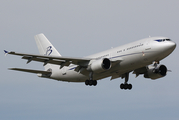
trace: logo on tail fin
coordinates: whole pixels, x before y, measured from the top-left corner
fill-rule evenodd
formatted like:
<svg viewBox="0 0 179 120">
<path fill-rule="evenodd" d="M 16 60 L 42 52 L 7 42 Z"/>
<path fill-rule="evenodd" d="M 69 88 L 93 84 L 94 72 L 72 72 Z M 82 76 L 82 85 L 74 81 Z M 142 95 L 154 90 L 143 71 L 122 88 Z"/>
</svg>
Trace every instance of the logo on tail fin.
<svg viewBox="0 0 179 120">
<path fill-rule="evenodd" d="M 52 46 L 48 46 L 50 47 L 47 47 L 46 54 L 45 55 L 49 56 L 52 52 Z"/>
</svg>

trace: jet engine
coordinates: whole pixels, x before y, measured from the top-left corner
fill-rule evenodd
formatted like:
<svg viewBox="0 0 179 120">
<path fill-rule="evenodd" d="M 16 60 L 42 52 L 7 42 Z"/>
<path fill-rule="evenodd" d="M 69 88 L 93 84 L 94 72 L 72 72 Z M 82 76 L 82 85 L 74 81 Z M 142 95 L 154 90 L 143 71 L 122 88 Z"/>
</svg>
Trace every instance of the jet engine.
<svg viewBox="0 0 179 120">
<path fill-rule="evenodd" d="M 92 71 L 98 73 L 103 71 L 108 70 L 111 68 L 111 63 L 109 59 L 107 58 L 103 58 L 105 59 L 100 59 L 93 62 L 88 66 L 87 70 Z"/>
<path fill-rule="evenodd" d="M 167 67 L 164 65 L 152 65 L 148 66 L 147 74 L 146 72 L 144 75 L 145 78 L 150 78 L 154 80 L 162 77 L 166 76 L 167 71 Z"/>
</svg>

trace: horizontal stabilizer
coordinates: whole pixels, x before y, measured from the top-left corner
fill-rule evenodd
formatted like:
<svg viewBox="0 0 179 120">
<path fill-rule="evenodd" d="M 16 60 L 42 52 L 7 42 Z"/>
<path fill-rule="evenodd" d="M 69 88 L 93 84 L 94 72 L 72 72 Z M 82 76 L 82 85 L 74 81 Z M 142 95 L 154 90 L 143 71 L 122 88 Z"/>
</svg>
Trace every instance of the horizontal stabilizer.
<svg viewBox="0 0 179 120">
<path fill-rule="evenodd" d="M 46 71 L 36 70 L 27 69 L 17 68 L 9 68 L 9 70 L 14 70 L 19 71 L 32 73 L 41 74 L 51 74 L 51 72 L 50 71 Z"/>
</svg>

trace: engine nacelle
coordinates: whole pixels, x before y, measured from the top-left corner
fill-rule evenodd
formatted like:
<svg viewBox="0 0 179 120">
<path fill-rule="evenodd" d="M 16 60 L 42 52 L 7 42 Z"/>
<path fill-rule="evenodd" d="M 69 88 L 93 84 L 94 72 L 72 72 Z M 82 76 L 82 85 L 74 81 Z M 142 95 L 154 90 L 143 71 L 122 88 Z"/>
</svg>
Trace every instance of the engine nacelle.
<svg viewBox="0 0 179 120">
<path fill-rule="evenodd" d="M 153 66 L 148 66 L 147 74 L 146 72 L 144 75 L 145 78 L 150 78 L 154 80 L 162 77 L 166 76 L 167 71 L 167 67 L 164 65 L 156 65 L 158 66 L 151 65 Z"/>
<path fill-rule="evenodd" d="M 111 63 L 109 59 L 108 58 L 104 58 L 104 59 L 97 60 L 91 63 L 92 64 L 88 66 L 87 70 L 92 71 L 97 73 L 102 72 L 106 70 L 109 70 L 111 67 Z"/>
</svg>

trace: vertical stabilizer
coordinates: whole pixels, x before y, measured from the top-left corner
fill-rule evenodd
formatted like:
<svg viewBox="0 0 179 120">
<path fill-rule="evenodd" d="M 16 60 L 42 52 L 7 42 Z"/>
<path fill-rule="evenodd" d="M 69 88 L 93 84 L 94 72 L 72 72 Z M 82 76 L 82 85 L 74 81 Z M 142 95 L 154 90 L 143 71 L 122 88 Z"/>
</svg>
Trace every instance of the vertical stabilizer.
<svg viewBox="0 0 179 120">
<path fill-rule="evenodd" d="M 44 34 L 39 34 L 35 36 L 35 40 L 40 54 L 42 55 L 53 56 L 62 56 L 60 54 L 50 42 L 45 36 Z M 43 67 L 45 67 L 45 70 L 49 70 L 48 69 L 53 67 L 58 65 L 47 64 Z"/>
<path fill-rule="evenodd" d="M 38 48 L 41 55 L 54 56 L 61 56 L 57 50 L 55 48 L 45 36 L 44 34 L 39 34 L 35 36 L 35 40 Z"/>
</svg>

